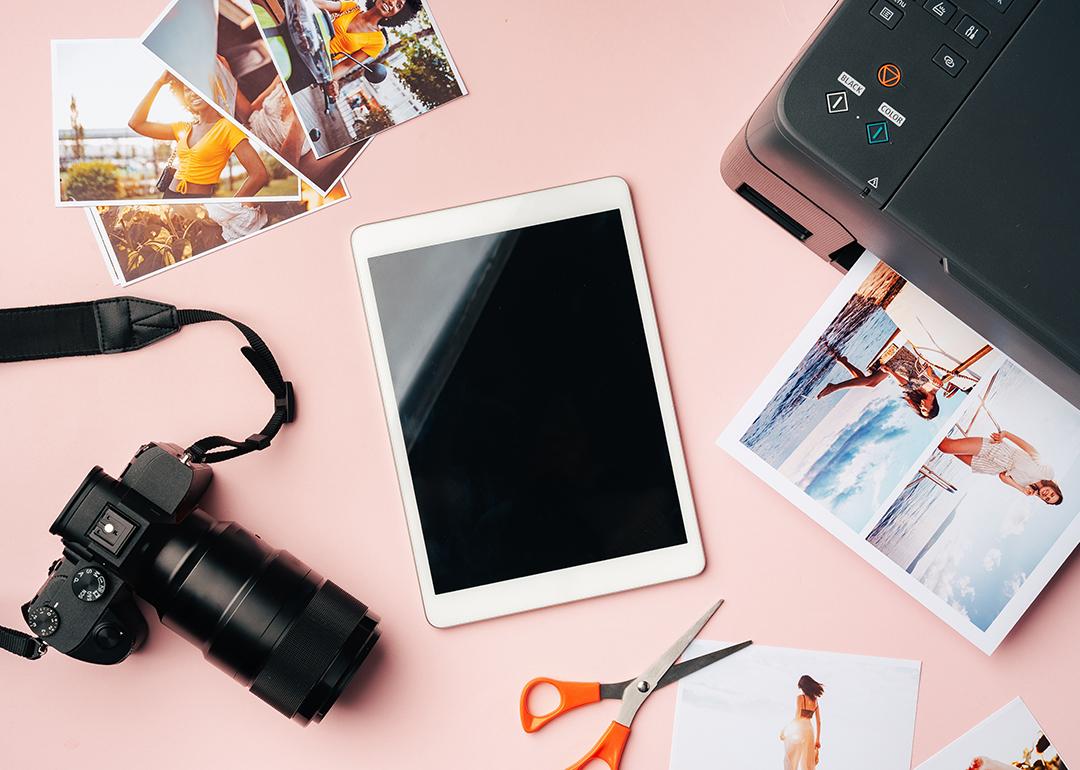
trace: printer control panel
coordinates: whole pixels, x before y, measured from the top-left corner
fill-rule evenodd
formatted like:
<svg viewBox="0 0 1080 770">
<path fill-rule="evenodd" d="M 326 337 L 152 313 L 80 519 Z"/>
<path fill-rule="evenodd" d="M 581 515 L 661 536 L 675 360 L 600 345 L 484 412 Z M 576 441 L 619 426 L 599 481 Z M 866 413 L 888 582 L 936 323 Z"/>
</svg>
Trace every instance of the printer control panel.
<svg viewBox="0 0 1080 770">
<path fill-rule="evenodd" d="M 883 207 L 923 156 L 1040 0 L 843 0 L 791 74 L 778 102 L 779 123 L 804 150 L 849 185 L 853 193 Z"/>
</svg>

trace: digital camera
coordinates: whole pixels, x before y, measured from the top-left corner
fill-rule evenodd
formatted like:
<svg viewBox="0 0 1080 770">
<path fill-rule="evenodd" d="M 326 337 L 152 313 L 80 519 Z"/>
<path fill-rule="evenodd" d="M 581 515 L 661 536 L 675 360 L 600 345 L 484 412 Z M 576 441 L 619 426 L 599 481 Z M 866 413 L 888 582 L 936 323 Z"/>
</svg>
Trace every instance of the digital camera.
<svg viewBox="0 0 1080 770">
<path fill-rule="evenodd" d="M 140 646 L 147 634 L 147 624 L 135 602 L 136 595 L 154 607 L 163 623 L 202 649 L 205 657 L 283 714 L 302 723 L 322 720 L 379 639 L 378 618 L 363 604 L 286 552 L 274 549 L 236 523 L 216 520 L 197 506 L 212 480 L 211 466 L 196 462 L 177 445 L 152 443 L 142 447 L 118 480 L 98 468 L 93 469 L 49 530 L 63 539 L 63 557 L 52 565 L 46 582 L 22 609 L 27 625 L 46 645 L 75 658 L 95 664 L 117 664 Z"/>
</svg>

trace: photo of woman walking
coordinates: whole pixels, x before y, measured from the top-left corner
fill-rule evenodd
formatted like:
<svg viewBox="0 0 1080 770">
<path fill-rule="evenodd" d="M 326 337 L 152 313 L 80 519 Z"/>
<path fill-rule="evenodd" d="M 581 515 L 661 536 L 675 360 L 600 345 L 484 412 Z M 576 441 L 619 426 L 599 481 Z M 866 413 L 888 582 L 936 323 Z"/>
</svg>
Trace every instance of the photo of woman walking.
<svg viewBox="0 0 1080 770">
<path fill-rule="evenodd" d="M 253 198 L 269 183 L 269 175 L 265 165 L 243 132 L 219 114 L 216 109 L 165 71 L 156 81 L 138 105 L 128 122 L 129 127 L 140 135 L 161 141 L 175 140 L 178 165 L 171 174 L 168 168 L 160 183 L 164 199 L 206 199 L 214 196 L 231 156 L 235 155 L 246 171 L 246 179 L 234 195 L 238 198 Z M 149 121 L 149 113 L 161 90 L 168 85 L 174 94 L 191 114 L 191 120 L 166 123 Z"/>
<path fill-rule="evenodd" d="M 944 438 L 938 447 L 941 452 L 955 457 L 969 466 L 973 473 L 996 475 L 1003 483 L 1027 496 L 1036 496 L 1045 503 L 1052 506 L 1060 505 L 1063 501 L 1062 488 L 1053 480 L 1054 470 L 1042 461 L 1035 447 L 1009 431 L 994 432 L 987 438 L 978 437 Z"/>
<path fill-rule="evenodd" d="M 753 645 L 723 666 L 710 667 L 684 680 L 679 691 L 669 770 L 910 770 L 920 672 L 919 662 Z M 720 642 L 695 642 L 686 653 L 688 658 L 724 647 Z"/>
<path fill-rule="evenodd" d="M 822 723 L 820 700 L 824 693 L 824 686 L 808 675 L 803 675 L 798 681 L 799 694 L 795 698 L 795 718 L 782 729 L 780 737 L 785 749 L 784 770 L 816 770 L 819 760 L 821 745 Z"/>
</svg>

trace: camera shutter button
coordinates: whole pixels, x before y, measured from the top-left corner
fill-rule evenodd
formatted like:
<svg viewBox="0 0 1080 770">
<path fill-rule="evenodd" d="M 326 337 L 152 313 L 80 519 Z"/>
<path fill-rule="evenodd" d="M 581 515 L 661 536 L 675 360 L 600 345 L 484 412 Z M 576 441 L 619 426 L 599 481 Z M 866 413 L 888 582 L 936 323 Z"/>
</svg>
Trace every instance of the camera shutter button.
<svg viewBox="0 0 1080 770">
<path fill-rule="evenodd" d="M 103 649 L 110 650 L 120 645 L 124 640 L 125 634 L 123 630 L 120 626 L 109 623 L 102 625 L 95 630 L 94 637 L 96 644 Z"/>
</svg>

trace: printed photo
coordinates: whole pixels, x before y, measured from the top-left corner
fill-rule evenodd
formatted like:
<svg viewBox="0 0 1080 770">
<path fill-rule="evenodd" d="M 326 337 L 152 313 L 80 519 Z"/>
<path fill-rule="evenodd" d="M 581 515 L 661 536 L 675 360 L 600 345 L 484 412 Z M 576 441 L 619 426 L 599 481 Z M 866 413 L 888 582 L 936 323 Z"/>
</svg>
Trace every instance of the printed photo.
<svg viewBox="0 0 1080 770">
<path fill-rule="evenodd" d="M 681 681 L 679 687 L 669 770 L 700 770 L 704 768 L 753 768 L 757 770 L 810 770 L 836 768 L 855 770 L 871 766 L 878 770 L 910 770 L 920 675 L 919 662 L 770 647 L 754 645 Z M 699 641 L 689 647 L 688 659 L 727 646 L 718 643 Z"/>
<path fill-rule="evenodd" d="M 426 0 L 252 0 L 253 13 L 317 157 L 321 158 L 426 113 L 467 93 Z"/>
<path fill-rule="evenodd" d="M 300 194 L 300 180 L 267 152 L 262 145 L 224 117 L 214 107 L 165 70 L 136 40 L 65 40 L 53 42 L 53 99 L 57 205 L 64 206 L 102 205 L 182 199 L 192 203 L 227 198 L 239 201 L 296 201 Z"/>
<path fill-rule="evenodd" d="M 871 268 L 829 324 L 810 346 L 740 440 L 743 444 L 854 531 L 862 531 L 900 483 L 907 481 L 912 466 L 950 419 L 997 358 L 983 339 L 880 261 Z"/>
<path fill-rule="evenodd" d="M 203 204 L 131 205 L 87 208 L 91 229 L 99 240 L 108 267 L 118 285 L 125 285 L 147 278 L 217 251 L 348 199 L 348 194 L 343 184 L 339 184 L 329 195 L 324 196 L 314 189 L 305 186 L 300 201 L 257 203 L 216 202 Z"/>
<path fill-rule="evenodd" d="M 1065 762 L 1022 700 L 1017 698 L 942 751 L 916 768 L 921 770 L 1067 770 Z"/>
<path fill-rule="evenodd" d="M 721 447 L 988 655 L 994 652 L 1080 541 L 1080 412 L 871 254 L 863 255 L 718 440 Z"/>
<path fill-rule="evenodd" d="M 142 44 L 189 88 L 262 143 L 277 159 L 309 185 L 324 194 L 333 188 L 368 144 L 360 143 L 319 158 L 295 111 L 282 79 L 274 65 L 271 50 L 260 34 L 250 3 L 245 0 L 174 0 L 143 37 Z"/>
<path fill-rule="evenodd" d="M 1080 512 L 1080 412 L 1009 360 L 991 378 L 959 420 L 870 533 L 868 542 L 985 632 L 1028 583 Z"/>
</svg>

